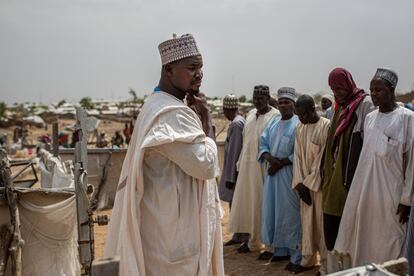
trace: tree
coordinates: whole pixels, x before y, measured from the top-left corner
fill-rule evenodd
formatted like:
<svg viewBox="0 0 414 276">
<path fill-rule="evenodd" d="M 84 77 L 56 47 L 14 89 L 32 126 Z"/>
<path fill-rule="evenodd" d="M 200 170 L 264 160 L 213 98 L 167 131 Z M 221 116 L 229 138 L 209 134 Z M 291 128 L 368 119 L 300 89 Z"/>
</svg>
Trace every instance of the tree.
<svg viewBox="0 0 414 276">
<path fill-rule="evenodd" d="M 59 101 L 56 107 L 58 108 L 64 105 L 65 103 L 66 105 L 66 100 L 62 99 L 64 100 Z"/>
<path fill-rule="evenodd" d="M 244 95 L 243 95 L 239 97 L 239 102 L 242 103 L 246 102 L 247 100 L 246 96 Z"/>
<path fill-rule="evenodd" d="M 0 119 L 5 117 L 6 110 L 7 108 L 6 104 L 4 102 L 0 102 Z"/>
<path fill-rule="evenodd" d="M 138 98 L 135 91 L 131 88 L 129 88 L 129 94 L 133 97 L 133 101 L 137 100 Z"/>
<path fill-rule="evenodd" d="M 34 104 L 30 105 L 28 108 L 30 116 L 31 115 L 36 111 L 36 105 L 32 105 Z"/>
<path fill-rule="evenodd" d="M 11 111 L 15 114 L 17 118 L 21 118 L 26 117 L 30 115 L 29 113 L 29 109 L 24 106 L 24 104 L 15 104 L 11 109 Z"/>
<path fill-rule="evenodd" d="M 134 105 L 142 104 L 145 101 L 142 99 L 137 97 L 137 95 L 135 91 L 136 90 L 134 90 L 131 88 L 129 88 L 129 94 L 132 95 L 133 98 L 131 102 Z"/>
<path fill-rule="evenodd" d="M 82 108 L 89 110 L 94 108 L 94 106 L 90 97 L 85 97 L 81 99 L 79 103 L 80 104 Z"/>
<path fill-rule="evenodd" d="M 119 111 L 121 111 L 122 114 L 126 105 L 125 102 L 120 102 L 116 104 L 117 107 Z"/>
</svg>

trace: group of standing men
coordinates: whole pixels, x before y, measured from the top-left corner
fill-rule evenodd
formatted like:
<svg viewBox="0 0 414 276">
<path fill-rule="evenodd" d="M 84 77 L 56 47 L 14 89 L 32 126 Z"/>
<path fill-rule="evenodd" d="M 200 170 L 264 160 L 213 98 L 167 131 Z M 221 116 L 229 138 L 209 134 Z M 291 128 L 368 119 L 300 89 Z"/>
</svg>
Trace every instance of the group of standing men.
<svg viewBox="0 0 414 276">
<path fill-rule="evenodd" d="M 289 260 L 286 270 L 296 274 L 316 265 L 319 257 L 320 267 L 318 274 L 325 274 L 372 262 L 380 263 L 403 256 L 414 183 L 414 113 L 396 104 L 395 91 L 398 79 L 397 74 L 393 70 L 378 68 L 370 84 L 371 96 L 356 86 L 351 74 L 343 68 L 336 68 L 329 75 L 328 81 L 335 98 L 334 104 L 330 109 L 326 107 L 326 118 L 319 116 L 313 98 L 308 95 L 297 96 L 295 88 L 283 87 L 278 90 L 278 111 L 269 105 L 269 87 L 262 85 L 254 87 L 253 98 L 254 109 L 248 113 L 243 131 L 243 120 L 237 113 L 237 98 L 233 95 L 226 96 L 223 101 L 223 107 L 226 117 L 233 121 L 230 125 L 225 147 L 225 157 L 220 189 L 220 197 L 231 204 L 229 230 L 235 234 L 225 245 L 241 244 L 237 251 L 241 253 L 260 251 L 258 259 L 273 262 Z M 407 246 L 408 253 L 414 250 Z"/>
<path fill-rule="evenodd" d="M 396 73 L 379 68 L 370 85 L 372 99 L 362 90 L 357 88 L 350 73 L 339 67 L 330 73 L 328 81 L 335 98 L 332 121 L 318 116 L 313 98 L 308 95 L 298 96 L 293 88 L 284 87 L 278 90 L 278 110 L 269 105 L 269 88 L 263 85 L 254 87 L 253 102 L 255 108 L 244 118 L 238 114 L 236 96 L 229 96 L 224 99 L 224 113 L 231 122 L 226 140 L 224 165 L 219 189 L 222 199 L 231 203 L 229 229 L 236 234 L 227 244 L 241 243 L 238 253 L 263 250 L 258 259 L 276 261 L 289 260 L 286 270 L 297 273 L 316 264 L 318 252 L 321 265 L 320 274 L 341 269 L 337 264 L 344 264 L 347 256 L 349 265 L 355 266 L 367 262 L 382 262 L 402 255 L 412 196 L 414 165 L 414 113 L 397 106 L 395 102 Z M 120 275 L 224 275 L 221 223 L 222 213 L 216 179 L 219 175 L 217 151 L 207 104 L 199 90 L 203 76 L 203 59 L 193 36 L 188 34 L 180 37 L 175 36 L 159 45 L 162 65 L 160 82 L 144 105 L 137 119 L 121 172 L 104 252 L 105 257 L 120 256 Z"/>
</svg>

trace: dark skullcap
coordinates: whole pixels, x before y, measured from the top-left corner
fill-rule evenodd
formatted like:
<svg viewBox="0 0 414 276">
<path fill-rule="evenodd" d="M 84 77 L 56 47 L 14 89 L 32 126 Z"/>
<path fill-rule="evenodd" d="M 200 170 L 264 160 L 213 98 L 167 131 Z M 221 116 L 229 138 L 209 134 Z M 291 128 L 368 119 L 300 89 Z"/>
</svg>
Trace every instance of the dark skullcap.
<svg viewBox="0 0 414 276">
<path fill-rule="evenodd" d="M 384 80 L 390 84 L 392 88 L 396 88 L 398 81 L 398 76 L 395 71 L 385 68 L 378 68 L 373 78 L 374 79 L 380 79 Z"/>
<path fill-rule="evenodd" d="M 269 87 L 266 85 L 256 85 L 254 88 L 254 93 L 257 94 L 270 96 L 270 94 Z"/>
</svg>

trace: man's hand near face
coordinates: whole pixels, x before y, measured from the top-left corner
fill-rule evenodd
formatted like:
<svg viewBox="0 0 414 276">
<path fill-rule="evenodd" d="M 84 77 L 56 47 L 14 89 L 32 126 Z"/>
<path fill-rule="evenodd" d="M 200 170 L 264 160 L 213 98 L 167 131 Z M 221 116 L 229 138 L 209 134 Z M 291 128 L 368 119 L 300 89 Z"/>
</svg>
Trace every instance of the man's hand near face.
<svg viewBox="0 0 414 276">
<path fill-rule="evenodd" d="M 186 98 L 187 102 L 187 105 L 193 110 L 194 110 L 199 117 L 201 121 L 203 126 L 203 130 L 208 137 L 210 133 L 211 123 L 209 114 L 209 110 L 206 98 L 204 93 L 199 92 L 195 95 L 191 94 L 187 94 Z"/>
</svg>

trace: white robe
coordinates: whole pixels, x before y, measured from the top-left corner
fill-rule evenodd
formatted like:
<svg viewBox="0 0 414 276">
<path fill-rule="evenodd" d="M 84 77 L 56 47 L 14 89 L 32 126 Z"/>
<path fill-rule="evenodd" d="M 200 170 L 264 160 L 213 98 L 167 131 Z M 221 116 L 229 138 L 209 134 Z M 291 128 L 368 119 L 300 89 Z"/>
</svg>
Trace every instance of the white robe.
<svg viewBox="0 0 414 276">
<path fill-rule="evenodd" d="M 176 98 L 164 92 L 157 92 L 150 96 L 139 115 L 123 166 L 119 183 L 105 247 L 105 257 L 121 255 L 121 275 L 192 275 L 224 275 L 220 218 L 221 212 L 215 179 L 219 172 L 216 146 L 213 140 L 205 136 L 199 119 L 193 111 Z"/>
<path fill-rule="evenodd" d="M 229 231 L 236 233 L 250 233 L 250 237 L 249 246 L 251 250 L 258 250 L 261 246 L 261 229 L 264 174 L 264 166 L 257 161 L 257 157 L 259 149 L 259 139 L 265 128 L 272 119 L 280 114 L 278 110 L 272 108 L 269 112 L 256 118 L 256 109 L 251 110 L 248 114 L 243 132 L 243 144 L 242 151 L 239 158 L 238 167 L 239 172 L 234 193 L 231 211 L 230 212 Z"/>
<path fill-rule="evenodd" d="M 398 107 L 391 113 L 381 113 L 377 110 L 367 115 L 365 122 L 363 147 L 357 167 L 346 202 L 335 246 L 335 250 L 340 253 L 350 254 L 352 266 L 358 266 L 369 262 L 382 263 L 402 256 L 407 224 L 402 225 L 399 221 L 399 217 L 396 213 L 399 204 L 411 206 L 414 181 L 414 113 L 405 108 Z"/>
<path fill-rule="evenodd" d="M 315 124 L 303 124 L 299 122 L 296 129 L 295 144 L 294 148 L 295 150 L 293 162 L 293 173 L 292 188 L 294 188 L 300 183 L 309 188 L 312 200 L 311 207 L 301 200 L 300 203 L 302 230 L 302 244 L 301 249 L 303 266 L 311 266 L 316 264 L 316 252 L 319 251 L 320 256 L 321 268 L 324 272 L 326 257 L 326 247 L 324 242 L 323 227 L 322 193 L 321 186 L 320 165 L 326 143 L 326 139 L 330 123 L 329 119 L 321 117 Z"/>
</svg>

